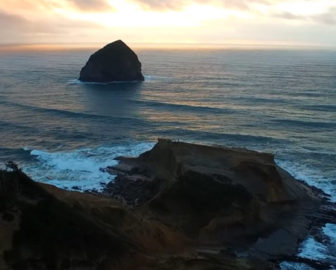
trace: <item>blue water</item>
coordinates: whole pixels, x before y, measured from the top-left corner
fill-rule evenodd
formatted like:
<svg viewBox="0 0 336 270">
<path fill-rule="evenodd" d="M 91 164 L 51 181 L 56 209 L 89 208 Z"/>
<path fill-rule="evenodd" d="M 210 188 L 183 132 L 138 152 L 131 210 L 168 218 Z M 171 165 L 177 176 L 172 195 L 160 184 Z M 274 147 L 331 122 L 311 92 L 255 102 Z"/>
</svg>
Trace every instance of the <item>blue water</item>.
<svg viewBox="0 0 336 270">
<path fill-rule="evenodd" d="M 98 169 L 115 163 L 112 158 L 121 155 L 136 155 L 151 148 L 159 136 L 184 141 L 235 146 L 275 153 L 276 162 L 298 178 L 322 189 L 331 196 L 331 200 L 336 201 L 336 51 L 260 50 L 137 50 L 147 80 L 141 84 L 129 83 L 103 85 L 83 84 L 76 80 L 80 70 L 93 50 L 78 50 L 32 51 L 0 51 L 0 161 L 15 160 L 35 180 L 50 183 L 65 188 L 79 187 L 100 189 L 102 185 L 113 178 Z M 306 247 L 313 243 L 307 239 Z"/>
</svg>

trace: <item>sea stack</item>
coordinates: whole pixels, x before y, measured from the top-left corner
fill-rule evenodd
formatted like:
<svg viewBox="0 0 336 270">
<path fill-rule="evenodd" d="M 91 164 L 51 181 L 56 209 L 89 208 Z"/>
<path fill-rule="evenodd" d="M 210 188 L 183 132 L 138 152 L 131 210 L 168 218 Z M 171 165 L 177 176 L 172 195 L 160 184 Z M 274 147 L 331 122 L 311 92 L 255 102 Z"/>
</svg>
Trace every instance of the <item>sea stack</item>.
<svg viewBox="0 0 336 270">
<path fill-rule="evenodd" d="M 121 40 L 118 40 L 107 45 L 90 56 L 88 61 L 85 66 L 81 69 L 79 80 L 85 82 L 104 82 L 102 83 L 121 81 L 144 81 L 144 77 L 141 70 L 141 64 L 136 54 Z"/>
</svg>

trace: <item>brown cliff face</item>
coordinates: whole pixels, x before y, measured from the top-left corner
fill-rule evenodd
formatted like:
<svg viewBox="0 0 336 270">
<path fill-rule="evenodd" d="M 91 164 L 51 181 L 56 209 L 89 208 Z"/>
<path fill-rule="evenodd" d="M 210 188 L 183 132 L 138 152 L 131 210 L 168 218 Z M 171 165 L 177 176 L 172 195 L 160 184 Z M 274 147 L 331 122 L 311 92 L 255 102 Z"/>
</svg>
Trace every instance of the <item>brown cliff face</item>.
<svg viewBox="0 0 336 270">
<path fill-rule="evenodd" d="M 7 232 L 6 247 L 3 247 L 1 259 L 5 261 L 8 269 L 72 269 L 94 269 L 98 262 L 104 265 L 113 265 L 115 258 L 126 256 L 129 249 L 129 243 L 123 241 L 121 237 L 115 230 L 101 227 L 99 223 L 79 210 L 58 199 L 38 184 L 34 182 L 21 172 L 1 172 L 1 190 L 0 195 L 2 224 L 13 225 L 13 230 Z M 11 218 L 4 219 L 5 214 Z"/>
<path fill-rule="evenodd" d="M 118 202 L 110 198 L 75 192 L 65 191 L 52 186 L 37 183 L 33 181 L 20 171 L 10 172 L 0 171 L 0 269 L 30 269 L 34 270 L 45 269 L 51 270 L 78 269 L 132 269 L 133 266 L 147 261 L 147 253 L 162 250 L 162 247 L 168 246 L 177 249 L 184 238 L 161 224 L 147 219 L 129 211 Z"/>
<path fill-rule="evenodd" d="M 60 269 L 145 269 L 149 270 L 160 269 L 277 269 L 277 262 L 283 258 L 294 255 L 299 241 L 305 237 L 312 226 L 311 216 L 317 217 L 322 203 L 315 191 L 297 181 L 274 164 L 273 155 L 244 150 L 204 146 L 160 140 L 153 149 L 136 158 L 121 158 L 119 166 L 108 169 L 119 174 L 117 179 L 107 187 L 105 194 L 86 194 L 61 190 L 52 186 L 36 183 L 20 171 L 0 171 L 0 269 Z M 105 195 L 118 198 L 122 203 Z M 327 214 L 322 217 L 327 223 Z"/>
<path fill-rule="evenodd" d="M 321 205 L 321 201 L 316 190 L 311 189 L 291 176 L 275 164 L 273 155 L 241 149 L 205 146 L 165 140 L 159 140 L 158 144 L 151 150 L 141 155 L 137 158 L 121 158 L 118 166 L 108 169 L 113 173 L 117 173 L 116 181 L 108 186 L 106 191 L 131 205 L 135 205 L 148 215 L 173 228 L 182 232 L 197 246 L 210 246 L 217 251 L 229 247 L 237 252 L 243 252 L 249 256 L 265 260 L 276 260 L 283 256 L 294 255 L 299 242 L 304 239 L 311 224 L 310 216 L 314 215 Z"/>
</svg>

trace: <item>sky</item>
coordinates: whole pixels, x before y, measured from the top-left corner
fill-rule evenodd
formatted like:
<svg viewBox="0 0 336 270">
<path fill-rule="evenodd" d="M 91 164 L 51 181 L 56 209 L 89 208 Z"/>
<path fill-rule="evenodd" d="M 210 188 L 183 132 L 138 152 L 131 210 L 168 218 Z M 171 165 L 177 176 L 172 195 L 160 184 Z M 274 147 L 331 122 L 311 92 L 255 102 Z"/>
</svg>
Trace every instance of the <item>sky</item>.
<svg viewBox="0 0 336 270">
<path fill-rule="evenodd" d="M 122 39 L 128 43 L 141 44 L 151 44 L 159 46 L 163 44 L 179 46 L 184 44 L 206 46 L 238 45 L 295 46 L 313 46 L 336 47 L 336 0 L 187 0 L 173 0 L 169 1 L 161 0 L 0 0 L 0 44 L 96 44 L 105 43 L 118 39 Z"/>
</svg>

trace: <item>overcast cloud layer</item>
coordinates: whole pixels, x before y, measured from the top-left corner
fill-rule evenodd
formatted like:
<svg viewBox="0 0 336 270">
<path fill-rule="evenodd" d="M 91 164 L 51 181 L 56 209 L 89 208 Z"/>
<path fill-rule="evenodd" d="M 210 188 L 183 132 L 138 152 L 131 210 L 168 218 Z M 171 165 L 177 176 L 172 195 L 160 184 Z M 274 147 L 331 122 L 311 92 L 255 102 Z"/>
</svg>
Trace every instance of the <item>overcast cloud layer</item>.
<svg viewBox="0 0 336 270">
<path fill-rule="evenodd" d="M 0 0 L 0 7 L 0 43 L 40 43 L 107 42 L 114 39 L 123 38 L 130 42 L 169 43 L 205 43 L 209 44 L 242 43 L 290 44 L 309 45 L 336 46 L 336 0 L 330 0 L 194 0 L 173 0 L 169 1 L 159 0 Z"/>
<path fill-rule="evenodd" d="M 181 9 L 184 7 L 194 3 L 201 4 L 206 4 L 220 6 L 227 8 L 242 9 L 248 9 L 255 4 L 259 4 L 270 5 L 275 2 L 280 2 L 280 0 L 276 1 L 276 0 L 223 0 L 174 0 L 170 1 L 164 0 L 163 1 L 157 0 L 136 0 L 134 1 L 144 5 L 151 9 L 158 9 L 162 10 L 173 9 Z"/>
</svg>

